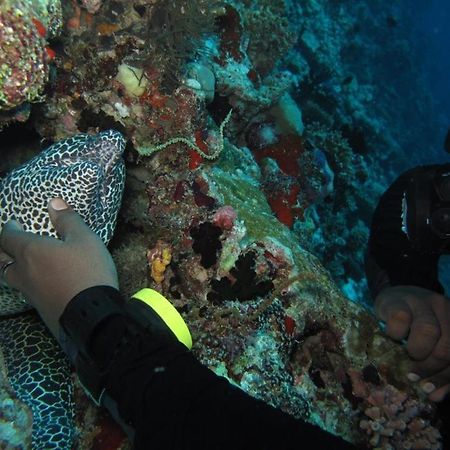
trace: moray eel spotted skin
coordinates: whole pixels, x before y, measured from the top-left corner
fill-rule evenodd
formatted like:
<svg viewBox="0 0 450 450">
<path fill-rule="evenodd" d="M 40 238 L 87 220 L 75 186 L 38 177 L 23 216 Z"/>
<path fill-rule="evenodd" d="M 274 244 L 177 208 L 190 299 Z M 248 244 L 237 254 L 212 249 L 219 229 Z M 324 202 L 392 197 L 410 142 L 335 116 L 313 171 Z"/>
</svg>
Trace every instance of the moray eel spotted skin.
<svg viewBox="0 0 450 450">
<path fill-rule="evenodd" d="M 25 164 L 9 173 L 0 183 L 0 230 L 8 220 L 14 219 L 20 222 L 26 230 L 42 235 L 57 236 L 47 213 L 48 201 L 54 197 L 61 197 L 79 213 L 92 230 L 96 232 L 106 244 L 111 239 L 116 223 L 125 181 L 125 167 L 122 157 L 126 142 L 120 132 L 109 130 L 93 136 L 85 134 L 75 136 L 52 145 Z M 74 414 L 73 395 L 70 366 L 60 348 L 36 313 L 16 290 L 0 287 L 0 346 L 4 354 L 8 372 L 8 378 L 18 397 L 30 407 L 33 414 L 32 449 L 55 449 L 62 450 L 72 448 L 74 436 L 73 418 Z"/>
</svg>

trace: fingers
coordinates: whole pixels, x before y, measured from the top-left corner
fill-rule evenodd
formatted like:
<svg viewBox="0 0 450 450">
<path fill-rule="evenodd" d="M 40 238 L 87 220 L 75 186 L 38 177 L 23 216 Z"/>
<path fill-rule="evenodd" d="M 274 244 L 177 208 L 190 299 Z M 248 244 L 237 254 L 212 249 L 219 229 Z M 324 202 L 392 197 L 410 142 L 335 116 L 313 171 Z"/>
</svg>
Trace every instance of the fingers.
<svg viewBox="0 0 450 450">
<path fill-rule="evenodd" d="M 12 257 L 5 252 L 0 249 L 0 266 L 5 263 L 13 259 Z"/>
<path fill-rule="evenodd" d="M 433 357 L 446 363 L 446 364 L 450 364 L 450 304 L 448 299 L 440 295 L 436 295 L 432 300 L 431 303 L 435 316 L 439 322 L 440 330 L 440 337 L 433 351 Z"/>
<path fill-rule="evenodd" d="M 428 394 L 434 393 L 436 391 L 449 386 L 450 380 L 450 368 L 447 366 L 445 369 L 426 378 L 422 380 L 420 384 L 424 392 Z M 438 393 L 436 396 L 440 395 Z"/>
<path fill-rule="evenodd" d="M 4 287 L 8 286 L 6 278 L 7 271 L 10 269 L 10 265 L 4 270 L 6 264 L 14 260 L 13 259 L 12 257 L 6 253 L 0 250 L 0 268 L 2 268 L 2 270 L 0 274 L 0 287 Z"/>
<path fill-rule="evenodd" d="M 442 386 L 446 386 L 450 381 L 450 306 L 447 299 L 440 295 L 434 295 L 430 301 L 431 309 L 439 325 L 432 327 L 438 330 L 432 333 L 439 333 L 439 338 L 435 344 L 430 355 L 425 359 L 421 361 L 417 361 L 411 370 L 425 380 L 420 384 L 425 387 L 424 392 L 429 393 L 427 389 L 433 387 L 438 391 Z M 436 396 L 436 398 L 443 394 L 441 390 Z"/>
<path fill-rule="evenodd" d="M 84 240 L 91 235 L 96 236 L 94 232 L 87 226 L 79 214 L 76 212 L 60 198 L 54 198 L 49 202 L 48 209 L 51 221 L 61 239 L 65 241 L 75 241 Z"/>
<path fill-rule="evenodd" d="M 408 338 L 406 347 L 410 356 L 414 361 L 407 376 L 411 382 L 418 382 L 421 389 L 433 401 L 441 401 L 450 391 L 450 304 L 448 299 L 438 293 L 422 288 L 414 286 L 399 286 L 387 288 L 382 291 L 375 300 L 376 311 L 379 317 L 386 322 L 388 334 L 395 339 Z"/>
<path fill-rule="evenodd" d="M 424 360 L 432 353 L 438 342 L 441 336 L 441 330 L 440 325 L 432 310 L 428 308 L 424 308 L 419 314 L 414 313 L 414 318 L 411 327 L 406 348 L 411 357 L 416 360 Z"/>
<path fill-rule="evenodd" d="M 411 311 L 408 305 L 403 302 L 397 305 L 392 305 L 392 309 L 390 307 L 387 313 L 386 324 L 386 331 L 388 335 L 392 338 L 397 340 L 401 340 L 407 337 L 410 330 L 411 324 L 413 320 L 413 316 Z"/>
<path fill-rule="evenodd" d="M 39 244 L 40 237 L 30 232 L 25 232 L 20 224 L 15 221 L 8 221 L 3 227 L 0 237 L 0 262 L 3 263 L 13 260 L 14 264 L 10 265 L 3 274 L 3 283 L 6 283 L 6 286 L 13 288 L 18 288 L 20 283 L 18 281 L 19 275 L 21 271 L 21 266 L 26 254 L 29 253 L 30 245 Z"/>
<path fill-rule="evenodd" d="M 420 389 L 426 394 L 431 401 L 438 402 L 442 401 L 446 397 L 450 391 L 450 367 L 446 367 L 441 371 L 421 380 L 419 384 Z"/>
<path fill-rule="evenodd" d="M 435 295 L 427 302 L 418 302 L 413 305 L 413 311 L 414 319 L 412 323 L 407 345 L 408 352 L 413 359 L 422 360 L 432 371 L 432 366 L 439 367 L 450 363 L 450 307 L 447 299 L 440 295 Z M 425 361 L 428 357 L 430 361 Z"/>
<path fill-rule="evenodd" d="M 4 225 L 2 231 L 0 235 L 0 244 L 1 250 L 5 253 L 9 255 L 9 259 L 13 258 L 16 260 L 20 257 L 18 256 L 23 254 L 26 247 L 32 241 L 38 237 L 32 233 L 23 231 L 22 226 L 18 222 L 11 220 Z"/>
<path fill-rule="evenodd" d="M 407 303 L 402 298 L 398 297 L 391 298 L 391 296 L 385 296 L 382 293 L 376 302 L 379 317 L 386 323 L 386 332 L 392 339 L 401 340 L 407 337 L 409 332 L 413 317 L 411 309 Z"/>
<path fill-rule="evenodd" d="M 60 198 L 54 198 L 49 203 L 48 210 L 51 221 L 61 239 L 68 241 L 75 241 L 84 240 L 90 236 L 97 236 L 85 223 L 79 214 L 77 213 Z M 22 254 L 25 246 L 31 244 L 29 243 L 36 239 L 37 235 L 28 232 L 24 232 L 21 225 L 16 221 L 11 220 L 4 225 L 0 238 L 0 246 L 2 250 L 16 259 L 18 255 Z"/>
<path fill-rule="evenodd" d="M 437 389 L 430 394 L 428 398 L 432 401 L 435 402 L 439 402 L 443 401 L 450 391 L 450 383 L 446 385 L 441 387 L 442 388 Z"/>
</svg>

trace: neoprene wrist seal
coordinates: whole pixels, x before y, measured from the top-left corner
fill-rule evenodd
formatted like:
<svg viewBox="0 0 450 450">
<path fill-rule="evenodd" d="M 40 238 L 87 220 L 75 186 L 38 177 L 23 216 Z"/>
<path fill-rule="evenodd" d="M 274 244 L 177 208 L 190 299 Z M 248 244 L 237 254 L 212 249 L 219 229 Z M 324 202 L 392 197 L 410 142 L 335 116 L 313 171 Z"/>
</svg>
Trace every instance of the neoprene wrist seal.
<svg viewBox="0 0 450 450">
<path fill-rule="evenodd" d="M 115 288 L 108 286 L 95 286 L 82 291 L 71 300 L 66 307 L 60 319 L 60 323 L 64 331 L 78 351 L 84 353 L 88 353 L 89 344 L 89 340 L 92 336 L 93 330 L 100 325 L 102 321 L 113 316 L 120 316 L 124 314 L 123 304 L 123 300 L 119 292 Z"/>
<path fill-rule="evenodd" d="M 108 286 L 95 286 L 82 291 L 73 298 L 66 307 L 60 319 L 60 342 L 64 350 L 74 364 L 81 383 L 87 392 L 96 403 L 100 404 L 104 389 L 105 380 L 111 367 L 114 363 L 117 354 L 139 335 L 149 334 L 151 339 L 160 346 L 169 345 L 178 339 L 189 349 L 192 345 L 192 340 L 188 329 L 183 319 L 173 306 L 159 293 L 150 289 L 144 289 L 135 294 L 131 300 L 125 302 L 117 289 Z M 107 345 L 101 340 L 108 339 Z M 102 348 L 101 352 L 95 349 Z"/>
</svg>

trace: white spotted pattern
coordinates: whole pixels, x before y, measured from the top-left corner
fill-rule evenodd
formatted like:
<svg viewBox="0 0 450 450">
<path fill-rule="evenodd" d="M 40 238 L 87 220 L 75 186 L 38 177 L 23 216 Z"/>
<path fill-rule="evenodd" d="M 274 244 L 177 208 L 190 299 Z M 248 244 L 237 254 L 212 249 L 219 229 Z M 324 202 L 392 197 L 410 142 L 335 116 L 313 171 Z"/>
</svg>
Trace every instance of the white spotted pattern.
<svg viewBox="0 0 450 450">
<path fill-rule="evenodd" d="M 125 181 L 125 168 L 122 156 L 126 142 L 120 132 L 109 130 L 95 135 L 81 134 L 52 145 L 25 164 L 9 173 L 0 183 L 0 230 L 8 220 L 15 219 L 23 225 L 24 229 L 42 235 L 57 236 L 48 216 L 47 207 L 50 198 L 61 197 L 79 213 L 87 224 L 107 244 L 111 238 L 115 227 Z M 25 299 L 15 290 L 0 287 L 0 345 L 5 357 L 9 380 L 19 398 L 29 405 L 33 413 L 32 449 L 71 449 L 74 435 L 73 424 L 74 409 L 72 395 L 73 391 L 69 365 L 57 344 L 34 311 L 12 317 L 30 309 Z"/>
</svg>

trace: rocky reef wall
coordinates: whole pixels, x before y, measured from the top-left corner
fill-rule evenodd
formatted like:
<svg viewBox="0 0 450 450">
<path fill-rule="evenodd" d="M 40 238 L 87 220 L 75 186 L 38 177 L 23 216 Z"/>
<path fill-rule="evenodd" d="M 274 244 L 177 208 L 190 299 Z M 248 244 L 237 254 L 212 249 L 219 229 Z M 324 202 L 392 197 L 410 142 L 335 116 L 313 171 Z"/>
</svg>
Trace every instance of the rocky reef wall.
<svg viewBox="0 0 450 450">
<path fill-rule="evenodd" d="M 406 356 L 401 346 L 385 338 L 369 310 L 362 266 L 370 218 L 376 199 L 408 157 L 410 144 L 425 145 L 426 138 L 407 121 L 433 127 L 428 112 L 433 103 L 421 85 L 407 32 L 410 21 L 400 2 L 361 2 L 248 0 L 220 2 L 201 0 L 87 0 L 62 3 L 62 31 L 33 13 L 17 25 L 30 40 L 40 68 L 41 76 L 19 85 L 15 92 L 0 82 L 1 126 L 22 120 L 50 142 L 81 132 L 94 133 L 111 127 L 127 136 L 127 184 L 119 222 L 111 247 L 125 296 L 149 285 L 171 299 L 192 330 L 195 355 L 210 368 L 258 398 L 354 442 L 374 448 L 441 448 L 438 420 L 431 405 L 404 380 Z M 92 407 L 78 390 L 79 448 L 118 448 L 127 444 L 120 433 L 102 447 L 100 436 L 115 427 Z M 4 25 L 23 4 L 11 0 L 0 13 Z M 27 62 L 36 58 L 21 52 L 16 65 L 26 74 L 37 73 Z M 2 43 L 0 56 L 6 61 L 13 50 Z M 2 67 L 1 82 L 9 73 Z"/>
</svg>

